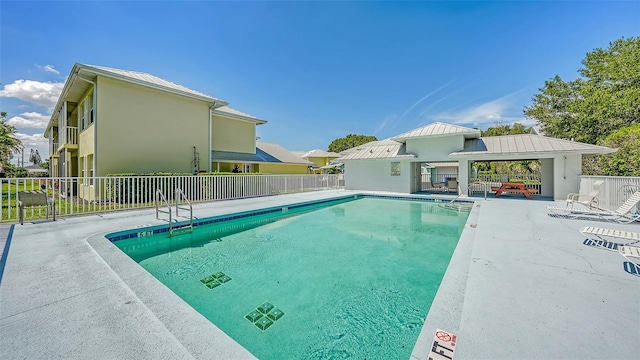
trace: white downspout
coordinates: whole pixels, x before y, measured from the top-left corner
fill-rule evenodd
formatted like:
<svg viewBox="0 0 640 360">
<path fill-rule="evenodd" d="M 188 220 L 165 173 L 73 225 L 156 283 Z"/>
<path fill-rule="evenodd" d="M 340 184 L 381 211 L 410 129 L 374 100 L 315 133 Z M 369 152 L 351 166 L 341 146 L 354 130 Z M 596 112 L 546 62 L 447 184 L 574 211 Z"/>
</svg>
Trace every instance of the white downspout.
<svg viewBox="0 0 640 360">
<path fill-rule="evenodd" d="M 216 102 L 214 102 L 212 106 L 209 109 L 209 121 L 208 119 L 209 128 L 208 135 L 209 133 L 208 150 L 208 172 L 211 173 L 212 171 L 212 112 L 215 106 L 216 106 Z"/>
<path fill-rule="evenodd" d="M 93 117 L 94 135 L 93 142 L 94 140 L 93 163 L 93 177 L 95 177 L 98 172 L 97 165 L 97 151 L 98 141 L 97 132 L 97 128 L 98 118 L 97 120 L 98 110 L 97 105 L 98 91 L 96 82 L 86 79 L 82 77 L 78 74 L 78 78 L 93 85 Z"/>
</svg>

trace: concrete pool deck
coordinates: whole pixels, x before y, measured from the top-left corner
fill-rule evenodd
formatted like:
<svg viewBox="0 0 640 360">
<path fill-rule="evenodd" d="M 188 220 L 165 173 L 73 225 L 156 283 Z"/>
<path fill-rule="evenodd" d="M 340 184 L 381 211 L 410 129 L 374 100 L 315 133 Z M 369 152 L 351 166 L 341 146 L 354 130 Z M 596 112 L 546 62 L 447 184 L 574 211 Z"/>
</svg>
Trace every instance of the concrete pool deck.
<svg viewBox="0 0 640 360">
<path fill-rule="evenodd" d="M 512 198 L 477 199 L 432 306 L 411 359 L 427 359 L 435 329 L 440 328 L 459 335 L 455 359 L 624 359 L 638 357 L 637 346 L 640 341 L 640 276 L 624 272 L 624 259 L 617 252 L 583 245 L 584 236 L 577 231 L 580 227 L 590 225 L 640 232 L 640 224 L 626 225 L 549 216 L 546 207 L 550 202 Z M 217 359 L 250 359 L 254 357 L 141 268 L 103 237 L 106 233 L 167 223 L 156 219 L 154 209 L 140 210 L 67 218 L 15 227 L 6 254 L 0 286 L 0 358 L 50 359 L 54 358 Z M 364 192 L 333 190 L 228 201 L 194 205 L 194 214 L 199 218 Z M 7 225 L 0 234 L 7 234 Z"/>
</svg>

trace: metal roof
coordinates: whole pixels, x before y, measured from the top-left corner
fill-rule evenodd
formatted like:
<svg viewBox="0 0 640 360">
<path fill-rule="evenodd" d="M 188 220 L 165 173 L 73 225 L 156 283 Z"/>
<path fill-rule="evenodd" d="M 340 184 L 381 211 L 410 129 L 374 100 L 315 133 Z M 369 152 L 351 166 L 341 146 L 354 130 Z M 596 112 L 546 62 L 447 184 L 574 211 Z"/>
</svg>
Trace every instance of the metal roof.
<svg viewBox="0 0 640 360">
<path fill-rule="evenodd" d="M 303 155 L 300 156 L 304 158 L 315 157 L 334 157 L 336 158 L 340 156 L 340 154 L 333 152 L 329 152 L 319 149 L 314 149 L 303 154 Z"/>
<path fill-rule="evenodd" d="M 229 104 L 224 101 L 199 92 L 147 73 L 138 72 L 99 66 L 75 63 L 67 79 L 53 111 L 44 133 L 45 138 L 49 138 L 49 130 L 51 126 L 57 124 L 58 113 L 62 106 L 63 101 L 68 100 L 72 102 L 76 101 L 82 97 L 91 86 L 87 81 L 95 81 L 98 76 L 101 76 L 154 89 L 184 96 L 211 103 L 215 108 Z"/>
<path fill-rule="evenodd" d="M 212 161 L 219 162 L 234 162 L 257 163 L 274 163 L 291 164 L 312 165 L 313 163 L 294 155 L 279 145 L 274 143 L 256 142 L 256 154 L 222 151 L 212 151 Z"/>
<path fill-rule="evenodd" d="M 110 77 L 114 77 L 122 80 L 149 86 L 154 87 L 158 87 L 182 93 L 186 95 L 191 95 L 192 97 L 203 98 L 207 100 L 221 102 L 221 100 L 210 96 L 201 92 L 194 90 L 147 73 L 125 70 L 93 65 L 78 64 L 81 70 L 93 70 L 94 73 Z"/>
<path fill-rule="evenodd" d="M 312 165 L 313 163 L 300 157 L 293 154 L 278 144 L 274 143 L 256 141 L 256 147 L 266 152 L 277 159 L 281 162 L 284 163 L 299 164 Z"/>
<path fill-rule="evenodd" d="M 476 138 L 480 137 L 481 132 L 480 130 L 463 127 L 455 125 L 438 122 L 435 122 L 420 128 L 415 129 L 391 138 L 394 140 L 401 141 L 408 139 L 426 137 L 435 137 L 453 135 L 463 135 L 467 138 Z"/>
<path fill-rule="evenodd" d="M 415 155 L 406 152 L 406 144 L 390 139 L 385 139 L 385 140 L 370 142 L 349 150 L 348 153 L 343 152 L 343 156 L 338 159 L 342 160 L 380 159 L 383 158 L 415 158 Z"/>
<path fill-rule="evenodd" d="M 572 141 L 553 138 L 539 135 L 525 134 L 521 135 L 495 136 L 469 140 L 465 141 L 464 150 L 449 154 L 453 157 L 468 156 L 499 156 L 531 154 L 532 155 L 566 153 L 595 154 L 603 154 L 615 152 L 616 149 L 588 144 Z"/>
<path fill-rule="evenodd" d="M 266 123 L 267 121 L 246 113 L 237 110 L 225 105 L 226 106 L 219 107 L 213 110 L 212 113 L 230 117 L 237 119 L 246 120 L 260 124 Z"/>
</svg>

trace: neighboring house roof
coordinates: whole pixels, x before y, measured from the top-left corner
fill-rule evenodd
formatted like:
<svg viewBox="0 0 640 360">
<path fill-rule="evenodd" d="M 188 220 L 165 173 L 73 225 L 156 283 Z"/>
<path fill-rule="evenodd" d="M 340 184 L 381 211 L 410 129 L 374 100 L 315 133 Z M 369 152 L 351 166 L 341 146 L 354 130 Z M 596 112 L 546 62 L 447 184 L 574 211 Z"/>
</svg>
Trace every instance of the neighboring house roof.
<svg viewBox="0 0 640 360">
<path fill-rule="evenodd" d="M 237 110 L 225 105 L 225 106 L 220 107 L 213 110 L 212 113 L 221 115 L 223 116 L 241 120 L 250 121 L 259 124 L 263 124 L 268 122 L 264 120 L 243 112 Z"/>
<path fill-rule="evenodd" d="M 415 155 L 406 152 L 406 144 L 390 139 L 386 139 L 384 140 L 376 141 L 364 144 L 355 148 L 347 153 L 340 157 L 340 160 L 353 160 L 370 159 L 393 158 L 414 158 Z"/>
<path fill-rule="evenodd" d="M 313 163 L 294 155 L 279 145 L 274 143 L 256 142 L 256 154 L 222 151 L 212 151 L 212 161 L 223 162 L 235 162 L 258 163 L 278 163 L 287 164 L 312 165 Z"/>
<path fill-rule="evenodd" d="M 255 146 L 268 153 L 277 159 L 281 162 L 286 163 L 312 165 L 313 163 L 300 157 L 293 154 L 278 144 L 274 143 L 265 142 L 257 141 Z"/>
<path fill-rule="evenodd" d="M 306 154 L 309 152 L 305 151 L 292 151 L 290 152 L 296 156 L 300 157 L 304 157 L 302 156 Z"/>
<path fill-rule="evenodd" d="M 477 129 L 473 129 L 439 122 L 435 122 L 417 129 L 412 130 L 391 138 L 394 140 L 403 142 L 408 139 L 427 137 L 437 137 L 453 135 L 463 135 L 467 138 L 476 138 L 480 137 L 481 131 Z"/>
<path fill-rule="evenodd" d="M 303 154 L 303 155 L 300 156 L 304 158 L 315 157 L 319 157 L 323 158 L 328 157 L 334 157 L 336 158 L 340 156 L 340 154 L 333 152 L 329 152 L 322 150 L 318 149 L 314 149 Z"/>
<path fill-rule="evenodd" d="M 566 153 L 595 154 L 603 154 L 615 152 L 615 149 L 566 140 L 559 139 L 537 135 L 526 134 L 521 135 L 495 136 L 469 140 L 465 141 L 464 150 L 456 152 L 450 154 L 451 157 L 463 157 L 472 156 L 476 158 L 479 156 L 496 158 L 494 157 L 507 156 L 527 154 L 536 155 Z"/>
<path fill-rule="evenodd" d="M 545 135 L 544 131 L 543 131 L 541 126 L 537 125 L 531 127 L 532 131 L 532 134 L 536 135 L 540 135 L 545 136 Z"/>
<path fill-rule="evenodd" d="M 48 170 L 36 164 L 37 165 L 32 165 L 24 167 L 28 172 L 35 173 L 41 172 L 43 173 L 48 172 Z"/>
</svg>

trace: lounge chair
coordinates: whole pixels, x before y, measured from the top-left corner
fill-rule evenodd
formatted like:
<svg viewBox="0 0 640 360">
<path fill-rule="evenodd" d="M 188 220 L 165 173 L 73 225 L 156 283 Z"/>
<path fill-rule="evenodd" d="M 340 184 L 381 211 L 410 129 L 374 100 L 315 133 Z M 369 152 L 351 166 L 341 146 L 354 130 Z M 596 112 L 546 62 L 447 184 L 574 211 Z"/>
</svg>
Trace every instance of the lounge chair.
<svg viewBox="0 0 640 360">
<path fill-rule="evenodd" d="M 572 217 L 595 216 L 608 221 L 613 221 L 621 223 L 629 223 L 640 220 L 640 211 L 636 208 L 640 203 L 640 191 L 636 191 L 633 195 L 626 200 L 626 202 L 617 209 L 612 210 L 589 208 L 582 209 L 570 207 L 546 206 L 550 211 L 559 214 Z"/>
<path fill-rule="evenodd" d="M 594 236 L 606 242 L 608 241 L 606 238 L 620 239 L 625 242 L 617 245 L 627 245 L 635 243 L 640 242 L 640 233 L 636 232 L 626 231 L 611 229 L 592 227 L 582 227 L 579 231 L 588 238 L 595 239 Z"/>
<path fill-rule="evenodd" d="M 619 246 L 618 249 L 619 254 L 629 261 L 629 262 L 637 264 L 640 266 L 640 247 L 634 246 Z"/>
<path fill-rule="evenodd" d="M 604 180 L 599 180 L 593 183 L 593 187 L 591 192 L 587 194 L 572 193 L 568 194 L 566 201 L 568 206 L 572 207 L 576 204 L 580 204 L 585 206 L 588 208 L 597 208 L 598 204 L 598 197 L 600 190 L 600 188 L 604 182 Z"/>
</svg>

